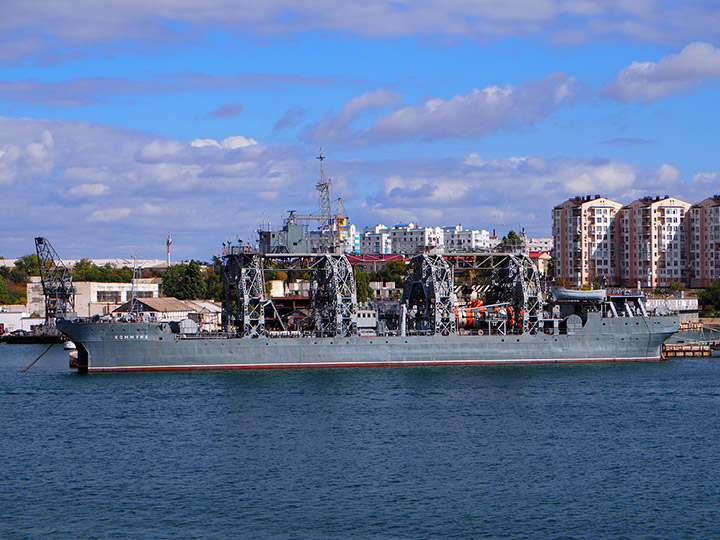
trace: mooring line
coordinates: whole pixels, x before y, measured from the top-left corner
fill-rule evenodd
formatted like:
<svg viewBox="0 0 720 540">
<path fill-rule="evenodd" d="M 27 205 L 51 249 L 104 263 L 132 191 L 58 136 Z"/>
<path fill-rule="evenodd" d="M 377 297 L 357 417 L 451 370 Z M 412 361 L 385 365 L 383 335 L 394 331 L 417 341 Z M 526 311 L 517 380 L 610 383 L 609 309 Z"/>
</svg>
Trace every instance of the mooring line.
<svg viewBox="0 0 720 540">
<path fill-rule="evenodd" d="M 54 343 L 51 343 L 49 347 L 32 362 L 27 366 L 21 370 L 21 373 L 25 373 L 27 371 L 43 356 L 53 347 Z"/>
</svg>

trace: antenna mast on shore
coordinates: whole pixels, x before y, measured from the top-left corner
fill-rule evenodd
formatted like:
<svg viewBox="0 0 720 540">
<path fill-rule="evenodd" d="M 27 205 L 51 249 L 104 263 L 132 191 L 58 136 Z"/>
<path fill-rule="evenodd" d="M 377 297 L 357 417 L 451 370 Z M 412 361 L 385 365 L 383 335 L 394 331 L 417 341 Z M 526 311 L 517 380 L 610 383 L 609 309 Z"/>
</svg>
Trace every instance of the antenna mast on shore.
<svg viewBox="0 0 720 540">
<path fill-rule="evenodd" d="M 171 233 L 168 233 L 167 240 L 166 239 L 167 253 L 167 268 L 169 268 L 170 264 L 170 247 L 172 243 Z"/>
</svg>

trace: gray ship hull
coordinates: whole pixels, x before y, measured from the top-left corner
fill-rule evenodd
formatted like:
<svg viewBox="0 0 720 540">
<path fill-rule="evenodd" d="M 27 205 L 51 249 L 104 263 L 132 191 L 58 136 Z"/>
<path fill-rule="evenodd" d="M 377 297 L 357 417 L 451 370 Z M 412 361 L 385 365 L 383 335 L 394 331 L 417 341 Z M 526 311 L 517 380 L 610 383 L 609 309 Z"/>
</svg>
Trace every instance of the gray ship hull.
<svg viewBox="0 0 720 540">
<path fill-rule="evenodd" d="M 276 338 L 243 338 L 184 336 L 173 333 L 167 323 L 96 323 L 58 320 L 58 328 L 76 344 L 78 349 L 78 370 L 84 372 L 251 369 L 320 368 L 437 365 L 446 365 L 628 361 L 662 360 L 662 344 L 678 329 L 678 317 L 643 317 L 603 318 L 591 312 L 583 327 L 572 333 L 561 334 L 477 335 L 388 336 L 329 338 L 298 337 Z"/>
</svg>

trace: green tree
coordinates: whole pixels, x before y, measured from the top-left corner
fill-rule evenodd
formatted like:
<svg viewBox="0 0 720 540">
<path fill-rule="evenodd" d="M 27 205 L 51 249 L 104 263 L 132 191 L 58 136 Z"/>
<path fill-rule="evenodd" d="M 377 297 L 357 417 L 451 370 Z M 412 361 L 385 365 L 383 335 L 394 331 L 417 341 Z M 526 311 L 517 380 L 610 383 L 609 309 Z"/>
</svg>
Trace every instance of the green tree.
<svg viewBox="0 0 720 540">
<path fill-rule="evenodd" d="M 547 265 L 546 275 L 545 278 L 549 280 L 553 279 L 555 276 L 555 258 L 551 257 Z"/>
<path fill-rule="evenodd" d="M 685 291 L 686 289 L 685 285 L 678 281 L 674 281 L 670 283 L 669 287 L 670 291 L 674 292 Z"/>
<path fill-rule="evenodd" d="M 294 282 L 300 280 L 304 280 L 309 281 L 312 277 L 310 272 L 306 270 L 289 270 L 287 273 L 288 277 L 287 280 L 289 283 Z"/>
<path fill-rule="evenodd" d="M 175 265 L 169 267 L 164 274 L 162 280 L 162 288 L 164 296 L 173 297 L 178 297 L 181 293 L 180 284 L 184 276 L 184 265 Z"/>
<path fill-rule="evenodd" d="M 519 251 L 523 246 L 523 242 L 521 238 L 514 230 L 510 230 L 507 236 L 504 236 L 498 245 L 498 251 L 507 252 L 512 252 Z"/>
<path fill-rule="evenodd" d="M 9 278 L 10 282 L 16 285 L 22 284 L 28 282 L 30 276 L 26 272 L 18 268 L 12 268 L 10 271 Z"/>
<path fill-rule="evenodd" d="M 370 276 L 363 269 L 358 266 L 354 268 L 355 277 L 357 298 L 358 302 L 366 302 L 368 298 L 372 299 L 374 295 L 369 285 L 370 281 Z"/>
<path fill-rule="evenodd" d="M 78 282 L 80 281 L 128 283 L 132 282 L 133 271 L 131 268 L 125 267 L 119 269 L 112 266 L 109 263 L 99 268 L 89 260 L 84 258 L 74 265 L 72 272 L 73 281 Z"/>
<path fill-rule="evenodd" d="M 264 272 L 264 278 L 266 281 L 277 280 L 288 281 L 288 274 L 286 271 L 278 270 L 268 270 Z"/>
<path fill-rule="evenodd" d="M 205 284 L 200 266 L 198 262 L 192 259 L 185 269 L 184 278 L 181 283 L 181 290 L 182 296 L 177 298 L 188 300 L 199 299 L 205 299 Z"/>
<path fill-rule="evenodd" d="M 40 276 L 39 264 L 37 255 L 26 255 L 19 258 L 15 261 L 15 268 L 19 270 L 29 276 Z"/>
<path fill-rule="evenodd" d="M 370 273 L 370 281 L 395 282 L 396 288 L 403 288 L 407 271 L 407 263 L 402 259 L 387 261 L 381 271 Z"/>
<path fill-rule="evenodd" d="M 222 298 L 223 284 L 223 271 L 222 260 L 218 257 L 214 255 L 212 265 L 208 265 L 208 271 L 205 276 L 205 297 L 219 302 Z"/>
<path fill-rule="evenodd" d="M 199 262 L 194 260 L 187 265 L 173 265 L 162 274 L 162 287 L 164 295 L 184 300 L 206 299 L 210 298 L 218 301 L 222 299 L 223 282 L 222 271 L 222 261 L 215 256 L 212 263 L 202 263 L 208 267 L 204 271 Z"/>
<path fill-rule="evenodd" d="M 714 281 L 712 286 L 698 294 L 698 301 L 701 312 L 701 316 L 706 317 L 716 316 L 720 309 L 720 279 Z"/>
<path fill-rule="evenodd" d="M 0 304 L 7 304 L 11 303 L 9 298 L 7 294 L 8 293 L 7 286 L 4 279 L 0 278 Z"/>
</svg>

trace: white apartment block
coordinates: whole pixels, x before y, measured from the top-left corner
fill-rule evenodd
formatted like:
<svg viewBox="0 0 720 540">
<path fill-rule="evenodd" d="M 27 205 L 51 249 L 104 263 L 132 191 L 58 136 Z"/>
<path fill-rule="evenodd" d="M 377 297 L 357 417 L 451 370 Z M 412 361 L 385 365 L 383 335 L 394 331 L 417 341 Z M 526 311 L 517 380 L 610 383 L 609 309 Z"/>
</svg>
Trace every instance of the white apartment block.
<svg viewBox="0 0 720 540">
<path fill-rule="evenodd" d="M 610 285 L 617 284 L 617 277 L 614 262 L 613 220 L 618 210 L 622 207 L 621 203 L 597 195 L 573 198 L 553 208 L 553 236 L 556 277 L 561 279 L 571 286 L 579 286 L 599 279 Z"/>
<path fill-rule="evenodd" d="M 325 241 L 337 243 L 339 239 L 340 250 L 344 253 L 360 253 L 360 235 L 357 233 L 355 224 L 349 224 L 345 222 L 340 225 L 340 234 L 338 239 L 337 227 L 336 223 L 332 223 L 332 228 L 330 233 L 324 233 L 329 236 Z M 309 233 L 311 251 L 318 252 L 322 250 L 322 231 L 318 230 L 314 230 Z"/>
<path fill-rule="evenodd" d="M 688 209 L 685 228 L 687 236 L 686 246 L 687 260 L 687 284 L 694 288 L 703 288 L 711 286 L 714 280 L 720 278 L 720 195 L 715 195 L 693 205 Z"/>
<path fill-rule="evenodd" d="M 446 253 L 451 252 L 462 252 L 485 251 L 490 250 L 490 233 L 485 230 L 471 230 L 465 229 L 460 225 L 443 227 L 443 238 L 444 250 Z"/>
<path fill-rule="evenodd" d="M 345 221 L 340 227 L 340 237 L 343 253 L 359 253 L 360 236 L 356 229 L 356 225 L 347 223 L 347 220 L 343 220 Z"/>
<path fill-rule="evenodd" d="M 385 225 L 379 224 L 372 228 L 366 228 L 359 240 L 359 254 L 392 254 L 392 247 L 389 229 Z"/>
<path fill-rule="evenodd" d="M 410 255 L 424 252 L 432 250 L 442 250 L 444 246 L 444 236 L 443 229 L 439 227 L 419 227 L 414 223 L 406 223 L 404 224 L 397 224 L 390 229 L 391 242 L 393 253 Z"/>
<path fill-rule="evenodd" d="M 528 252 L 548 252 L 553 250 L 553 237 L 547 237 L 545 238 L 529 238 L 526 243 L 526 248 Z"/>
<path fill-rule="evenodd" d="M 428 251 L 455 252 L 490 251 L 498 241 L 486 230 L 474 230 L 464 229 L 462 225 L 441 227 L 420 227 L 415 223 L 411 222 L 394 225 L 391 229 L 380 223 L 374 227 L 365 229 L 359 240 L 360 254 L 400 254 L 411 255 Z"/>
<path fill-rule="evenodd" d="M 644 197 L 625 206 L 617 213 L 617 241 L 616 264 L 619 272 L 620 284 L 627 286 L 639 285 L 645 287 L 667 286 L 674 281 L 684 281 L 684 271 L 686 264 L 684 217 L 691 204 L 672 197 Z"/>
</svg>

